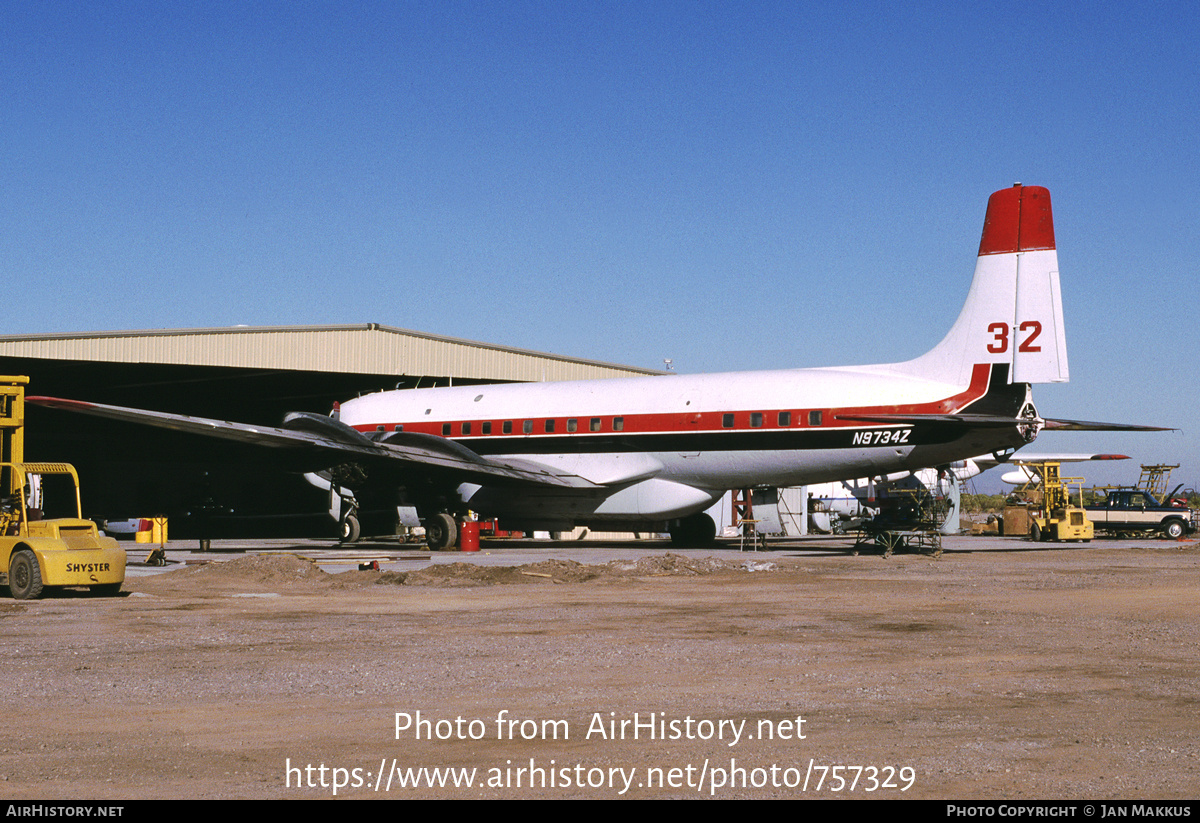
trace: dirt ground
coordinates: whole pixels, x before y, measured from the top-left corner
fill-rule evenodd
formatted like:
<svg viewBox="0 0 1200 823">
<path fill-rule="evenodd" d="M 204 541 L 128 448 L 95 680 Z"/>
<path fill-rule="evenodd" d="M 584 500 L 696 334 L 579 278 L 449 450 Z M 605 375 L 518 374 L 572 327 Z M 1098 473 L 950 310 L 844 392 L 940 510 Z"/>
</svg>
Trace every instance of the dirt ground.
<svg viewBox="0 0 1200 823">
<path fill-rule="evenodd" d="M 556 558 L 510 569 L 457 564 L 416 571 L 326 573 L 304 558 L 260 555 L 127 580 L 127 596 L 111 600 L 69 595 L 32 603 L 0 599 L 7 727 L 0 739 L 0 793 L 10 799 L 433 797 L 794 797 L 1170 799 L 1200 797 L 1200 619 L 1200 547 L 1196 542 L 1132 541 L 1066 548 L 962 538 L 940 558 L 904 555 L 889 558 L 781 550 L 742 557 L 694 551 L 586 565 Z"/>
</svg>

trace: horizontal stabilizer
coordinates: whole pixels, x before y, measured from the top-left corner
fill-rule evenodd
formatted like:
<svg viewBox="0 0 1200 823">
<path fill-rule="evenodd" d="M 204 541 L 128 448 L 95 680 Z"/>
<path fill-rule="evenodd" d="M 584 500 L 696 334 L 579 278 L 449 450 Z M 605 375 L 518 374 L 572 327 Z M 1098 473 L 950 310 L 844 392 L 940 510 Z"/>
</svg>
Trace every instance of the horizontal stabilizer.
<svg viewBox="0 0 1200 823">
<path fill-rule="evenodd" d="M 1046 419 L 1044 429 L 1048 431 L 1173 431 L 1178 430 L 1170 427 L 1162 427 L 1070 420 L 1053 419 Z"/>
<path fill-rule="evenodd" d="M 1173 428 L 1070 420 L 1025 418 L 988 415 L 958 414 L 839 414 L 834 419 L 885 424 L 938 424 L 969 425 L 975 427 L 1000 427 L 1043 423 L 1044 430 L 1051 431 L 1173 431 Z M 1113 455 L 1107 459 L 1123 459 L 1122 455 Z M 1106 459 L 1099 456 L 1089 459 Z"/>
</svg>

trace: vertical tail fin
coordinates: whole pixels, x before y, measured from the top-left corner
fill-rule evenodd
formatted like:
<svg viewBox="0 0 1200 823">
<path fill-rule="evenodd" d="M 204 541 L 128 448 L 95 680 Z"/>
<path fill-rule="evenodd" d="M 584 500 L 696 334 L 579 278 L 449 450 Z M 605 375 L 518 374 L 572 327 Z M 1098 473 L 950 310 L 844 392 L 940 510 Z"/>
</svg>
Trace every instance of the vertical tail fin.
<svg viewBox="0 0 1200 823">
<path fill-rule="evenodd" d="M 1015 185 L 990 195 L 974 278 L 965 304 L 954 326 L 940 344 L 922 357 L 901 365 L 904 371 L 939 380 L 966 385 L 975 364 L 1007 364 L 1010 383 L 1067 382 L 1068 368 L 1056 249 L 1049 193 L 1044 187 Z"/>
</svg>

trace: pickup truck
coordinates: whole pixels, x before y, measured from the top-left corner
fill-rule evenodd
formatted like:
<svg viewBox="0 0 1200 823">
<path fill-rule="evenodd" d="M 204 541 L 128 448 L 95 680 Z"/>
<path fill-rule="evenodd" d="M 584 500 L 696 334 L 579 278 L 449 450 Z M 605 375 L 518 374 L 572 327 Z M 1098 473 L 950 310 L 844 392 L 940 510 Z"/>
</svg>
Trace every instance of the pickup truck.
<svg viewBox="0 0 1200 823">
<path fill-rule="evenodd" d="M 1159 531 L 1169 538 L 1179 538 L 1194 531 L 1193 514 L 1189 509 L 1164 504 L 1157 500 L 1149 493 L 1140 489 L 1118 489 L 1110 491 L 1103 504 L 1084 506 L 1096 530 L 1124 532 L 1146 532 Z"/>
</svg>

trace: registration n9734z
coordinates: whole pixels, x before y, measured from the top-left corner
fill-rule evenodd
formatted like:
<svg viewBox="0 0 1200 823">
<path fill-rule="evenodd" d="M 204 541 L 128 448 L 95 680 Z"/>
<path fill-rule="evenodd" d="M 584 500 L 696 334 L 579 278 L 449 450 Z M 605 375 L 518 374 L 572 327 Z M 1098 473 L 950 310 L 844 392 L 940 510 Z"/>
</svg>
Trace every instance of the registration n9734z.
<svg viewBox="0 0 1200 823">
<path fill-rule="evenodd" d="M 904 429 L 892 429 L 854 432 L 852 445 L 876 445 L 907 444 L 912 431 L 911 427 Z"/>
</svg>

